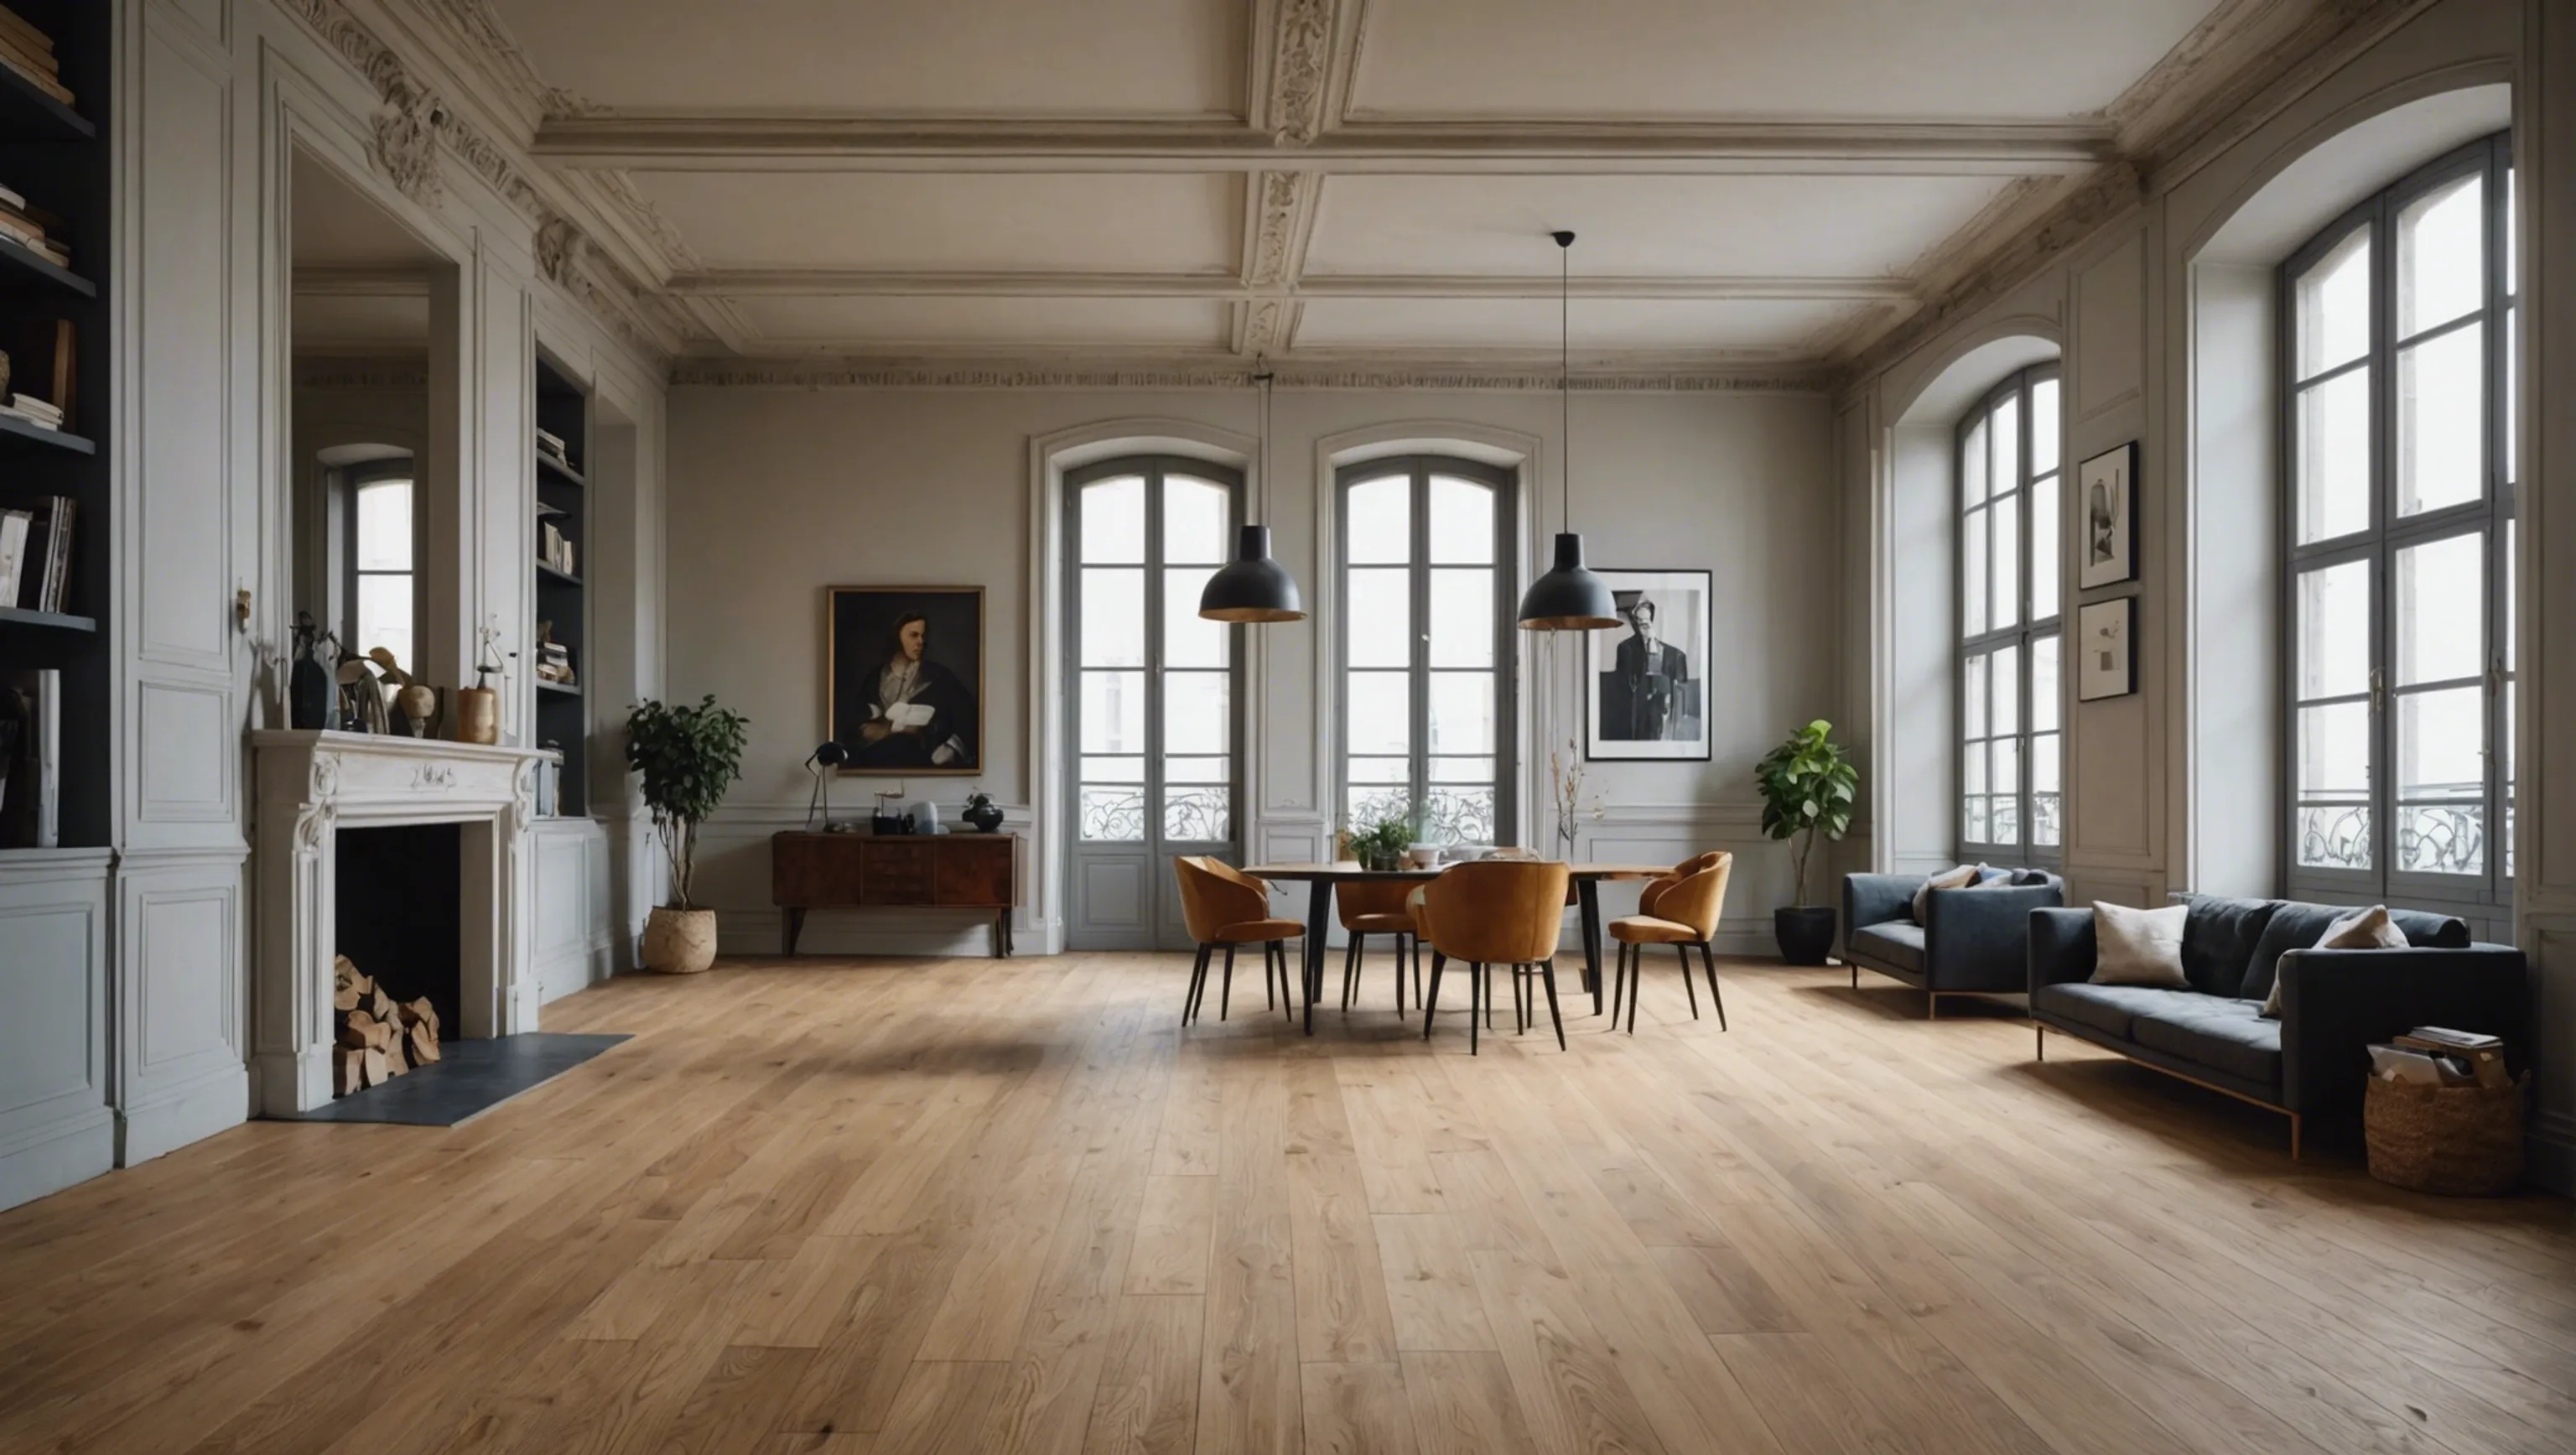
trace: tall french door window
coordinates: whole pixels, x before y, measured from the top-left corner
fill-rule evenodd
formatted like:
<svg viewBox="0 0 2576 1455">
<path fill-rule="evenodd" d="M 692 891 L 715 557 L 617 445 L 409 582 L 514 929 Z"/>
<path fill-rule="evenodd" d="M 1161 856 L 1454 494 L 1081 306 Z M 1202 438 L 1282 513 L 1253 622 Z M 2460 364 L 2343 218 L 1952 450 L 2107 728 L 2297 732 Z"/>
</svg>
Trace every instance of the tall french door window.
<svg viewBox="0 0 2576 1455">
<path fill-rule="evenodd" d="M 1197 615 L 1202 587 L 1229 555 L 1239 480 L 1200 461 L 1149 457 L 1108 462 L 1070 476 L 1072 575 L 1066 638 L 1072 647 L 1075 836 L 1080 843 L 1143 845 L 1153 852 L 1221 852 L 1235 841 L 1240 728 L 1235 688 L 1236 628 Z"/>
<path fill-rule="evenodd" d="M 419 602 L 416 494 L 412 459 L 404 458 L 349 467 L 344 474 L 347 489 L 345 558 L 347 569 L 349 647 L 360 654 L 380 646 L 389 650 L 408 672 L 420 670 L 414 649 Z"/>
<path fill-rule="evenodd" d="M 2062 792 L 2060 512 L 2062 497 L 2058 368 L 2052 363 L 2024 370 L 2001 381 L 1963 420 L 1958 431 L 1960 640 L 1958 689 L 1961 754 L 1959 857 L 2053 864 L 2062 845 Z"/>
<path fill-rule="evenodd" d="M 2293 890 L 2331 896 L 2509 904 L 2512 867 L 2512 571 L 2515 491 L 2511 336 L 2516 298 L 2509 149 L 2501 135 L 2443 157 L 2352 209 L 2282 266 L 2283 313 L 2286 771 L 2291 786 L 2286 859 Z"/>
<path fill-rule="evenodd" d="M 1493 844 L 1512 834 L 1515 818 L 1510 542 L 1512 475 L 1492 467 L 1447 457 L 1417 456 L 1372 461 L 1338 471 L 1339 699 L 1343 812 L 1346 825 L 1358 829 L 1406 812 L 1417 814 L 1424 842 Z"/>
</svg>

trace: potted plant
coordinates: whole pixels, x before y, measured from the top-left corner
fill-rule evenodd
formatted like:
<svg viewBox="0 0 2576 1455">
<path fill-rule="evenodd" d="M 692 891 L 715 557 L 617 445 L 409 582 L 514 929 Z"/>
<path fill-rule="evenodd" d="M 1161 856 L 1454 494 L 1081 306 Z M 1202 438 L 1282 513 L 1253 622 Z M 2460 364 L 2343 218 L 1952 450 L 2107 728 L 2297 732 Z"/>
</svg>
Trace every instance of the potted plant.
<svg viewBox="0 0 2576 1455">
<path fill-rule="evenodd" d="M 1830 906 L 1810 907 L 1807 899 L 1808 865 L 1818 834 L 1838 842 L 1847 832 L 1855 803 L 1857 774 L 1841 748 L 1830 740 L 1831 723 L 1819 718 L 1794 732 L 1757 764 L 1757 781 L 1765 802 L 1761 826 L 1770 839 L 1792 841 L 1795 906 L 1775 908 L 1775 933 L 1784 961 L 1794 965 L 1823 965 L 1835 939 L 1836 913 Z"/>
<path fill-rule="evenodd" d="M 1363 868 L 1379 871 L 1401 868 L 1405 854 L 1415 839 L 1415 815 L 1409 810 L 1385 815 L 1365 827 L 1346 830 L 1345 837 L 1347 851 Z"/>
<path fill-rule="evenodd" d="M 715 911 L 695 907 L 691 897 L 697 830 L 719 805 L 727 788 L 739 777 L 747 724 L 744 718 L 717 705 L 711 693 L 697 706 L 670 707 L 649 698 L 633 707 L 627 722 L 626 760 L 630 770 L 641 774 L 644 799 L 670 862 L 677 904 L 650 910 L 640 955 L 645 968 L 668 973 L 696 973 L 712 965 L 716 947 Z"/>
</svg>

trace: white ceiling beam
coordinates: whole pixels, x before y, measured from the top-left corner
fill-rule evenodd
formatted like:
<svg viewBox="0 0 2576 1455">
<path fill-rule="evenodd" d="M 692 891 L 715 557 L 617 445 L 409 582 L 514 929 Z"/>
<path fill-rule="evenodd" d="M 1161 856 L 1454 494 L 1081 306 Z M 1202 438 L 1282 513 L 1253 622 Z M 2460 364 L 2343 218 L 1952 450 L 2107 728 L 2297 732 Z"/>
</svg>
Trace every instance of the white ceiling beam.
<svg viewBox="0 0 2576 1455">
<path fill-rule="evenodd" d="M 1310 276 L 1282 287 L 1252 286 L 1225 274 L 1127 274 L 910 272 L 855 269 L 718 269 L 672 277 L 667 290 L 682 297 L 799 297 L 868 296 L 1056 298 L 1196 298 L 1238 300 L 1259 297 L 1327 298 L 1556 299 L 1562 283 L 1553 276 Z M 1856 301 L 1908 301 L 1915 296 L 1913 284 L 1898 277 L 1598 277 L 1572 280 L 1572 295 L 1584 299 Z"/>
<path fill-rule="evenodd" d="M 778 171 L 1109 172 L 1308 171 L 1334 173 L 1631 173 L 1635 174 L 1818 173 L 1937 175 L 2047 175 L 2085 172 L 2115 155 L 2108 123 L 1968 124 L 1941 122 L 1764 122 L 1673 124 L 1380 123 L 1327 129 L 1302 146 L 1280 146 L 1271 136 L 1228 122 L 917 123 L 849 118 L 747 118 L 619 115 L 551 118 L 538 129 L 531 154 L 561 169 Z"/>
</svg>

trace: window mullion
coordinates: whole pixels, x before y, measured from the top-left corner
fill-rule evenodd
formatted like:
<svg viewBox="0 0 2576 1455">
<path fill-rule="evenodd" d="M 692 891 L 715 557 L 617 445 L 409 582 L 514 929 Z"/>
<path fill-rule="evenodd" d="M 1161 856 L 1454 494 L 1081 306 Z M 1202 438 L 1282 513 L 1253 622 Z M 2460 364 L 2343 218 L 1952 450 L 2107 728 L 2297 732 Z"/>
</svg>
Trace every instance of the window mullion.
<svg viewBox="0 0 2576 1455">
<path fill-rule="evenodd" d="M 1409 485 L 1412 502 L 1410 525 L 1411 538 L 1408 589 L 1413 637 L 1410 646 L 1409 699 L 1410 801 L 1417 814 L 1429 802 L 1430 530 L 1430 493 L 1428 461 L 1414 462 Z"/>
</svg>

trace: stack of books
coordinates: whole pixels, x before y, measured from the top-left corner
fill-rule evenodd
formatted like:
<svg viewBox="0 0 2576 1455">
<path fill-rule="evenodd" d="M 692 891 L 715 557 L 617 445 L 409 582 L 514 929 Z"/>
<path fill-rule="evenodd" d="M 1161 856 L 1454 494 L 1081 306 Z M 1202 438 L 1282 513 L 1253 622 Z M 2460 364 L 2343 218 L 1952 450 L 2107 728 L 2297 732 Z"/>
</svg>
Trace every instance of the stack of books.
<svg viewBox="0 0 2576 1455">
<path fill-rule="evenodd" d="M 2370 1045 L 2373 1077 L 2388 1081 L 2443 1086 L 2503 1087 L 2510 1084 L 2500 1037 L 2428 1026 L 2417 1028 L 2386 1043 Z"/>
<path fill-rule="evenodd" d="M 548 566 L 568 576 L 578 576 L 576 544 L 566 537 L 551 520 L 540 520 L 540 559 Z"/>
<path fill-rule="evenodd" d="M 74 94 L 62 85 L 59 78 L 59 61 L 55 54 L 52 38 L 6 7 L 0 5 L 0 63 L 67 107 L 74 105 Z"/>
<path fill-rule="evenodd" d="M 43 497 L 22 507 L 0 508 L 0 606 L 54 613 L 62 613 L 67 595 L 75 504 L 69 497 Z"/>
<path fill-rule="evenodd" d="M 53 404 L 35 396 L 14 392 L 6 405 L 0 407 L 0 411 L 13 415 L 44 429 L 59 430 L 64 426 L 64 412 Z"/>
<path fill-rule="evenodd" d="M 535 673 L 538 680 L 566 685 L 573 685 L 576 680 L 568 646 L 554 642 L 551 636 L 551 621 L 539 623 L 537 635 Z"/>
<path fill-rule="evenodd" d="M 536 432 L 538 450 L 542 455 L 567 468 L 571 468 L 563 438 L 539 427 Z"/>
<path fill-rule="evenodd" d="M 69 268 L 71 251 L 51 230 L 61 228 L 61 221 L 53 215 L 29 206 L 22 195 L 0 184 L 0 237 L 39 255 L 58 267 Z"/>
</svg>

